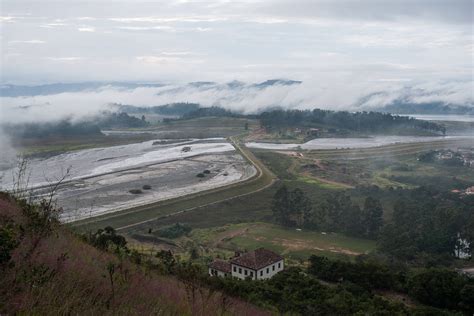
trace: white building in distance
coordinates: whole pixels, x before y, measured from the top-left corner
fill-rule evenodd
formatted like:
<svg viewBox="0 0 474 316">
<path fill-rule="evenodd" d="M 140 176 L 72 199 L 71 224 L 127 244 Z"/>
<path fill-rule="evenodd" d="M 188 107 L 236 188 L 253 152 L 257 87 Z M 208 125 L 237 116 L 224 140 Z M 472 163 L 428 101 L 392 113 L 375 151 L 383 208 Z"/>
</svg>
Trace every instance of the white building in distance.
<svg viewBox="0 0 474 316">
<path fill-rule="evenodd" d="M 236 254 L 236 256 L 229 261 L 227 261 L 216 259 L 209 265 L 209 274 L 212 276 L 230 276 L 242 279 L 247 279 L 247 278 L 255 280 L 268 279 L 284 269 L 284 258 L 272 251 L 262 248 L 260 248 L 243 254 Z"/>
</svg>

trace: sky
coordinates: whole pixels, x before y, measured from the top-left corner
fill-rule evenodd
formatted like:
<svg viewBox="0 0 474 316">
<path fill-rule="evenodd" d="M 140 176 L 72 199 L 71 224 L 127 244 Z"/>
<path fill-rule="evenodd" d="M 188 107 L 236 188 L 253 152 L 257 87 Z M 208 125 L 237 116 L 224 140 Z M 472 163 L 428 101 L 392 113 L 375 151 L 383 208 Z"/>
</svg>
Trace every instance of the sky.
<svg viewBox="0 0 474 316">
<path fill-rule="evenodd" d="M 257 113 L 276 106 L 303 109 L 322 108 L 334 110 L 359 110 L 376 109 L 400 101 L 412 103 L 441 102 L 448 105 L 474 107 L 474 61 L 473 0 L 293 0 L 241 1 L 219 0 L 204 1 L 182 0 L 154 1 L 132 0 L 1 0 L 0 24 L 1 54 L 1 84 L 35 85 L 62 82 L 144 82 L 163 83 L 165 87 L 128 89 L 106 86 L 96 90 L 12 98 L 0 95 L 0 123 L 50 121 L 66 118 L 81 119 L 96 115 L 114 103 L 142 106 L 154 106 L 177 102 L 192 102 L 207 106 L 216 105 L 243 113 Z M 287 86 L 279 85 L 257 90 L 252 84 L 275 78 L 298 80 L 303 84 Z M 200 87 L 186 84 L 195 81 L 214 81 L 217 85 Z M 239 80 L 245 83 L 235 90 L 224 83 Z"/>
<path fill-rule="evenodd" d="M 234 80 L 253 82 L 274 78 L 285 78 L 314 83 L 336 82 L 338 86 L 353 82 L 371 84 L 384 83 L 455 82 L 473 81 L 473 2 L 469 0 L 325 0 L 230 1 L 226 0 L 202 1 L 170 0 L 166 1 L 110 0 L 76 1 L 2 0 L 0 17 L 1 37 L 1 83 L 32 84 L 56 82 L 103 81 L 137 81 L 174 83 L 206 80 L 222 82 Z"/>
</svg>

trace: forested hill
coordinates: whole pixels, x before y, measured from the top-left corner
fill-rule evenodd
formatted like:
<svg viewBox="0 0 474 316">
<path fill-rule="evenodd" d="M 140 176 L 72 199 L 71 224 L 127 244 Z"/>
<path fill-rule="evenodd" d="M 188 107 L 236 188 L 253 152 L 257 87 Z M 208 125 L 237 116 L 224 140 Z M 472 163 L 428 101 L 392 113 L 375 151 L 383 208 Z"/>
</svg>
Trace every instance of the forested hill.
<svg viewBox="0 0 474 316">
<path fill-rule="evenodd" d="M 376 112 L 361 112 L 333 111 L 327 110 L 315 109 L 313 110 L 276 110 L 269 112 L 265 112 L 259 115 L 262 125 L 269 129 L 289 127 L 311 127 L 328 126 L 355 131 L 368 132 L 384 132 L 399 129 L 415 129 L 428 131 L 436 133 L 445 134 L 446 131 L 444 126 L 433 122 L 424 121 L 404 116 L 392 115 L 392 114 Z"/>
</svg>

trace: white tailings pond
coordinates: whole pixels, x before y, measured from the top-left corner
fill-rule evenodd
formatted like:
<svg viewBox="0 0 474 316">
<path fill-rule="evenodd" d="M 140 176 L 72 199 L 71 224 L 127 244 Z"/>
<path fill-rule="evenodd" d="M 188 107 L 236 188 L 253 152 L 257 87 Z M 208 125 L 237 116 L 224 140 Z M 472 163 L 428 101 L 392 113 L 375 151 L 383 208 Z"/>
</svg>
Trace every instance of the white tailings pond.
<svg viewBox="0 0 474 316">
<path fill-rule="evenodd" d="M 127 145 L 84 150 L 62 154 L 45 159 L 34 159 L 30 161 L 27 173 L 29 179 L 28 188 L 34 188 L 36 196 L 48 192 L 48 184 L 56 182 L 64 176 L 68 167 L 70 171 L 65 183 L 61 185 L 57 193 L 58 205 L 63 208 L 62 220 L 68 222 L 134 207 L 215 188 L 245 180 L 256 174 L 255 168 L 246 162 L 235 150 L 234 146 L 223 139 L 202 139 L 162 145 L 153 145 L 154 141 L 150 141 Z M 0 185 L 2 189 L 9 189 L 12 185 L 12 175 L 15 174 L 15 168 L 0 171 Z M 134 194 L 129 190 L 140 190 Z M 203 173 L 202 178 L 196 175 Z"/>
<path fill-rule="evenodd" d="M 299 148 L 306 150 L 336 149 L 351 148 L 367 148 L 376 147 L 400 143 L 408 143 L 429 142 L 443 140 L 453 140 L 472 139 L 474 144 L 474 136 L 456 136 L 434 137 L 400 136 L 373 136 L 375 137 L 359 138 L 320 138 L 311 140 L 305 143 L 299 144 L 292 143 L 284 144 L 260 142 L 252 142 L 246 143 L 246 146 L 250 148 L 254 148 L 274 150 L 293 150 Z"/>
</svg>

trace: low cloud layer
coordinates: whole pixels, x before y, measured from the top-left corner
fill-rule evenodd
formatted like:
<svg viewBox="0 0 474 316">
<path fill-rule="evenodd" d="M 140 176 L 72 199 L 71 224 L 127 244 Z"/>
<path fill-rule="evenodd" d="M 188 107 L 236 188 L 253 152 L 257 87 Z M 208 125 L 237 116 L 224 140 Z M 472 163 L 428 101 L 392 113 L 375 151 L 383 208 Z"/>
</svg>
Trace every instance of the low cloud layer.
<svg viewBox="0 0 474 316">
<path fill-rule="evenodd" d="M 250 84 L 242 82 L 174 85 L 159 87 L 120 88 L 112 86 L 104 86 L 93 91 L 69 92 L 47 95 L 39 95 L 27 97 L 4 97 L 0 99 L 2 105 L 0 123 L 23 122 L 46 122 L 69 118 L 73 120 L 79 120 L 96 115 L 101 111 L 111 109 L 111 104 L 118 104 L 140 106 L 156 106 L 179 102 L 187 102 L 198 103 L 202 106 L 218 106 L 241 113 L 257 113 L 275 107 L 281 107 L 291 109 L 308 109 L 319 108 L 337 110 L 365 110 L 382 107 L 397 101 L 408 103 L 419 103 L 440 102 L 454 106 L 461 105 L 474 107 L 473 81 L 407 83 L 403 81 L 379 81 L 375 82 L 367 81 L 354 82 L 349 79 L 345 81 L 337 80 L 321 82 L 303 82 L 299 84 L 284 85 L 285 83 L 264 85 Z"/>
</svg>

